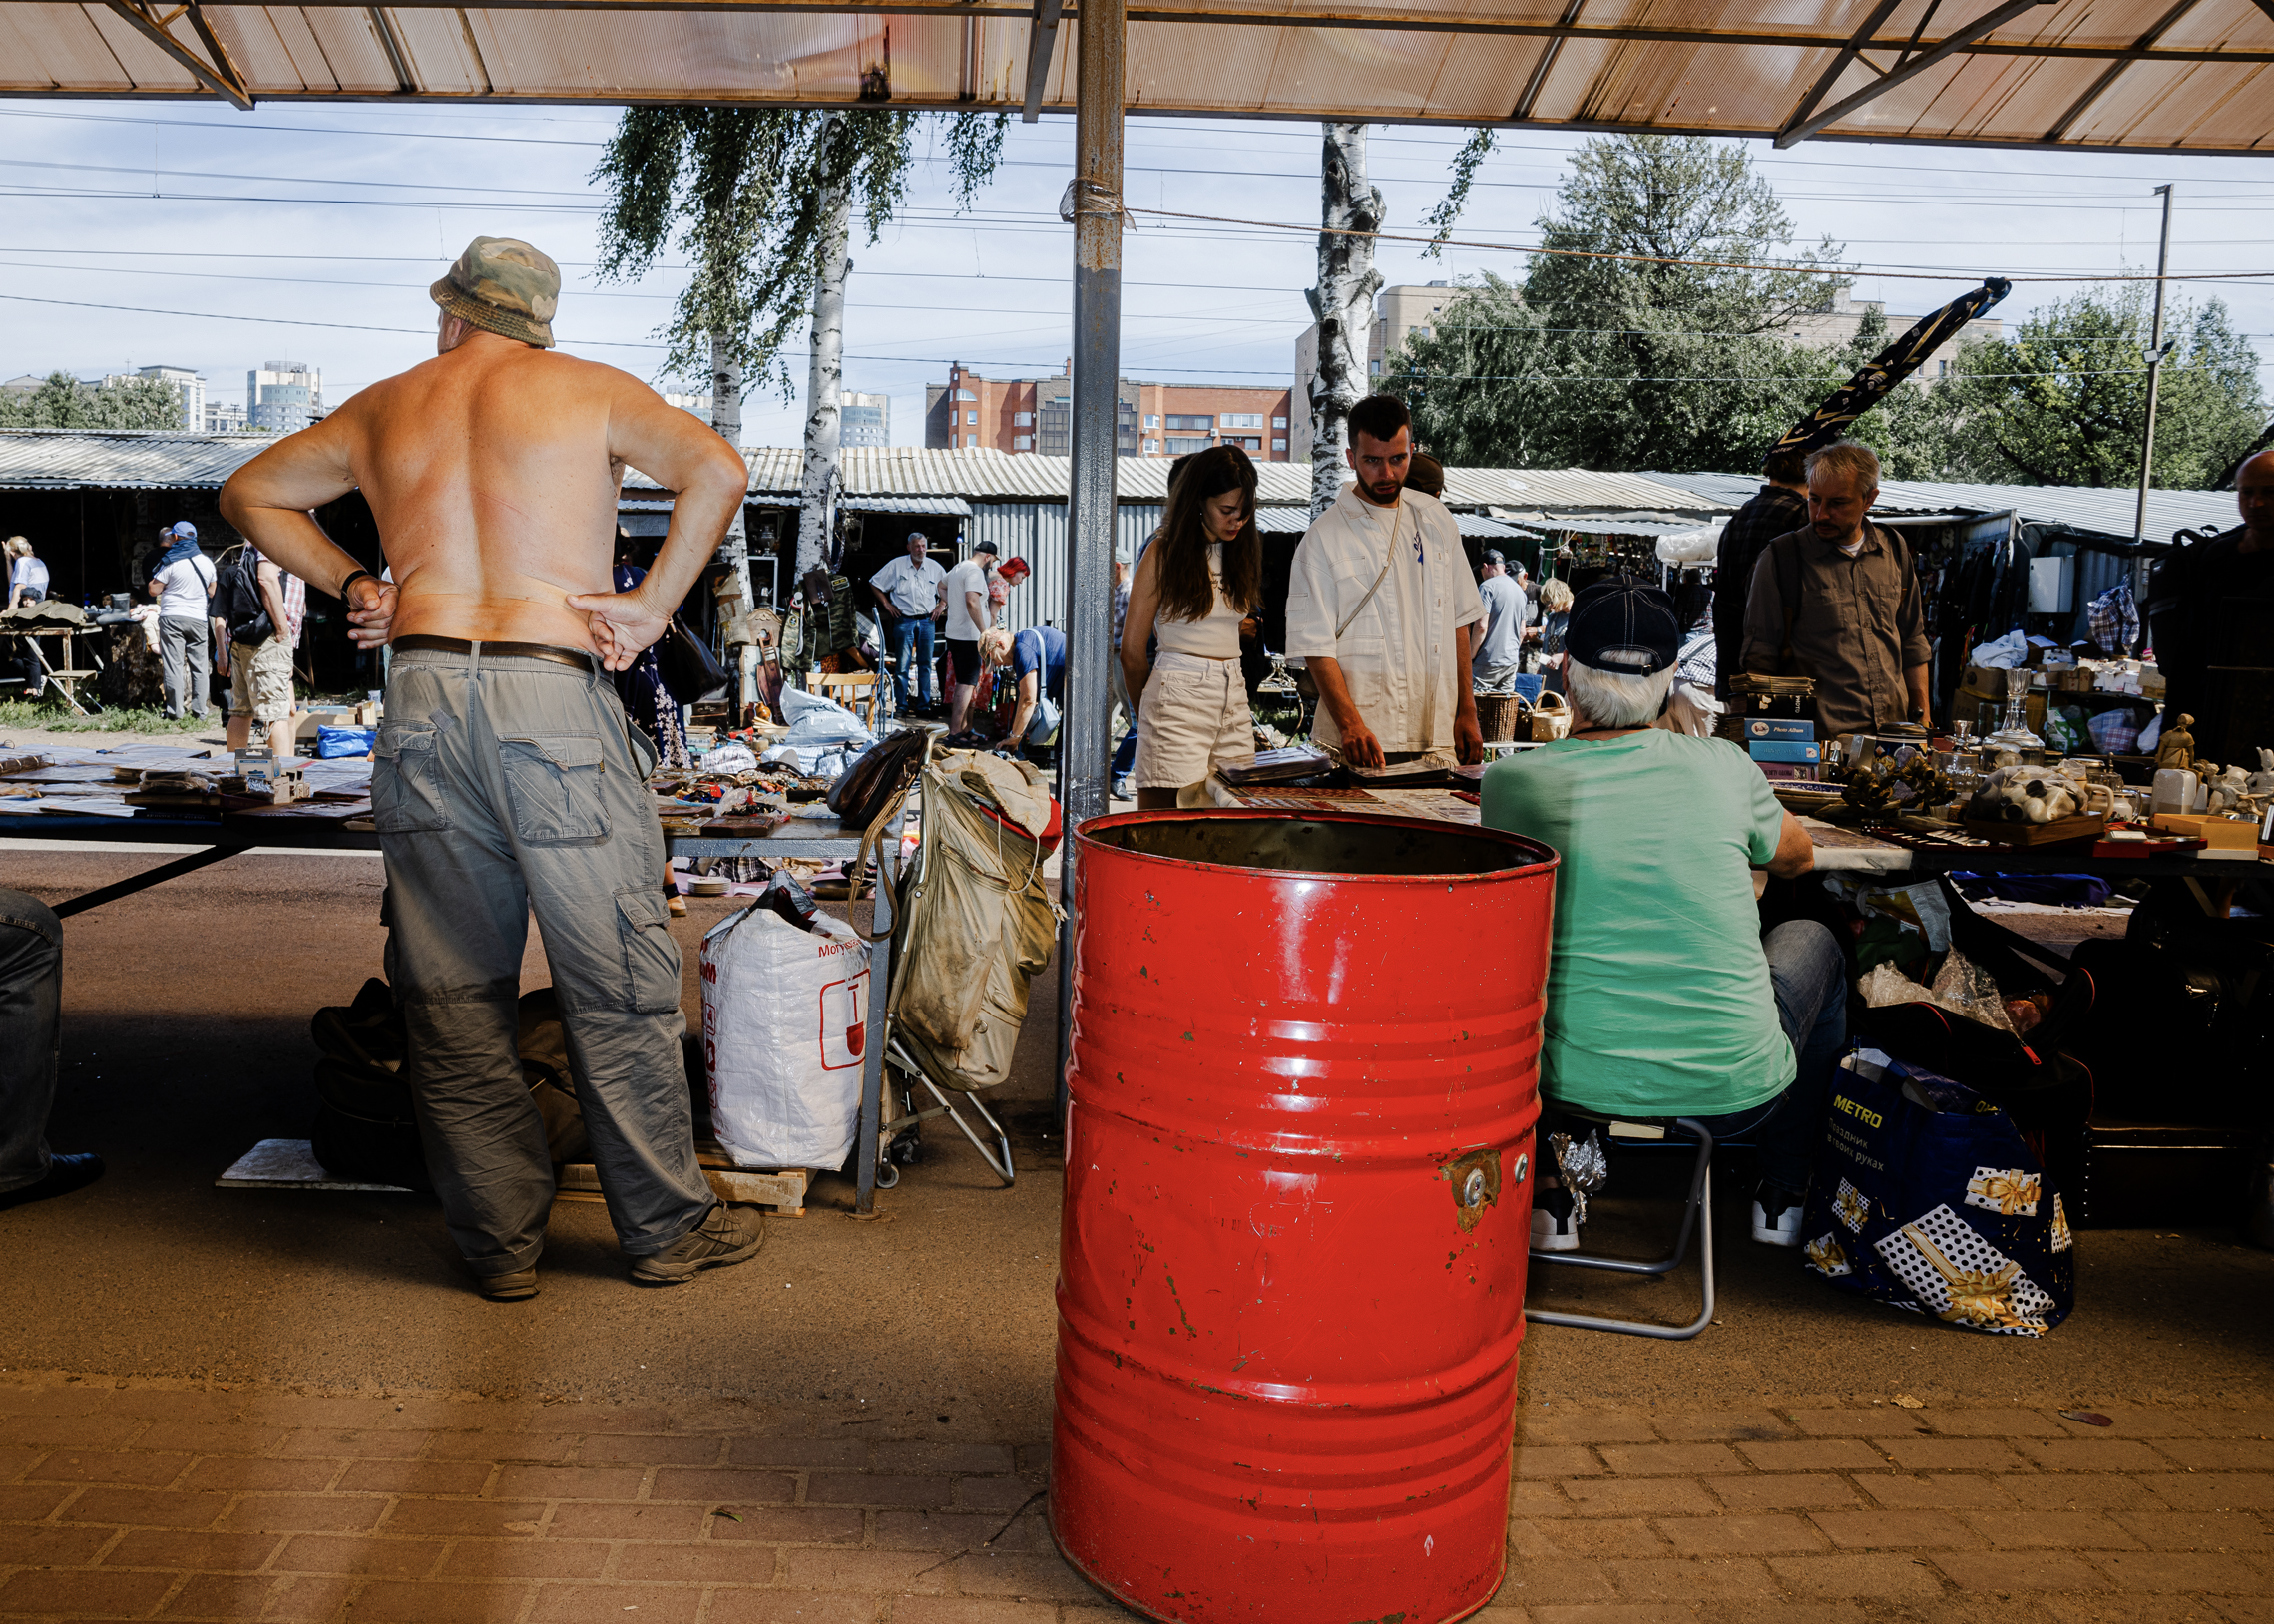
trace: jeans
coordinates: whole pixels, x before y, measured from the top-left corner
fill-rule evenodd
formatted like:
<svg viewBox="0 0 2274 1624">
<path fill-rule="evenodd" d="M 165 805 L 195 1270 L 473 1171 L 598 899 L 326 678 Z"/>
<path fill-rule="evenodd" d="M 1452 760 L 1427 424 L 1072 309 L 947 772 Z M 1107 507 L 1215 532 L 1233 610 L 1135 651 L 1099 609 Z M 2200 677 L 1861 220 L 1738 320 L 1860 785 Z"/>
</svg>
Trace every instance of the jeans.
<svg viewBox="0 0 2274 1624">
<path fill-rule="evenodd" d="M 682 1051 L 682 967 L 660 884 L 667 848 L 645 783 L 655 755 L 633 735 L 608 675 L 524 657 L 486 656 L 478 644 L 470 653 L 402 649 L 394 660 L 372 772 L 373 817 L 385 857 L 393 965 L 410 1040 L 405 1068 L 428 1164 L 450 1233 L 476 1275 L 512 1274 L 537 1262 L 555 1189 L 545 1127 L 517 1057 L 518 999 L 528 920 L 534 910 L 566 1024 L 572 1072 L 609 1213 L 624 1251 L 637 1257 L 663 1251 L 698 1225 L 716 1202 L 696 1160 Z"/>
<path fill-rule="evenodd" d="M 1132 701 L 1117 646 L 1109 670 L 1113 698 L 1129 719 L 1129 726 L 1115 750 L 1110 767 L 1110 777 L 1119 778 L 1133 771 L 1138 746 L 1137 707 Z"/>
<path fill-rule="evenodd" d="M 1807 1190 L 1814 1151 L 1822 1137 L 1831 1081 L 1846 1042 L 1846 975 L 1843 957 L 1832 933 L 1816 920 L 1793 920 L 1777 926 L 1763 936 L 1781 1025 L 1797 1056 L 1796 1079 L 1783 1093 L 1737 1113 L 1698 1118 L 1718 1140 L 1752 1134 L 1762 1179 L 1795 1193 Z"/>
<path fill-rule="evenodd" d="M 899 708 L 906 711 L 911 705 L 911 675 L 920 673 L 921 704 L 928 707 L 936 702 L 934 678 L 934 622 L 927 616 L 908 616 L 897 619 L 892 628 L 895 686 Z"/>
<path fill-rule="evenodd" d="M 211 627 L 205 619 L 162 615 L 159 624 L 166 715 L 178 719 L 186 712 L 201 719 L 207 714 L 211 680 L 209 663 Z"/>
<path fill-rule="evenodd" d="M 37 1184 L 48 1172 L 51 1156 L 43 1135 L 57 1086 L 62 943 L 60 922 L 48 906 L 23 893 L 0 888 L 0 1192 Z"/>
</svg>

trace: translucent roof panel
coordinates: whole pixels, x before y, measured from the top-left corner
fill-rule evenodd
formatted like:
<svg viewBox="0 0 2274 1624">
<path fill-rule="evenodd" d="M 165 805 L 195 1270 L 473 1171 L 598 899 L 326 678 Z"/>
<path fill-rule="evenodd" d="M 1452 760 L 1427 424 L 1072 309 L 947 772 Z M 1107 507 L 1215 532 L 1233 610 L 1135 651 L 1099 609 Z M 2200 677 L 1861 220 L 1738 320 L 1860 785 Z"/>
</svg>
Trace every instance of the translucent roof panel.
<svg viewBox="0 0 2274 1624">
<path fill-rule="evenodd" d="M 1132 111 L 1286 118 L 1626 128 L 1733 135 L 2223 152 L 2257 152 L 2274 140 L 2274 17 L 2259 0 L 1901 0 L 1885 13 L 1865 0 L 1140 0 L 1130 7 L 1127 102 Z M 0 95 L 464 100 L 621 103 L 686 101 L 977 109 L 1017 108 L 1026 88 L 1032 6 L 997 0 L 526 0 L 495 6 L 303 4 L 16 3 L 0 5 Z M 1059 30 L 1042 106 L 1072 107 L 1072 22 Z"/>
</svg>

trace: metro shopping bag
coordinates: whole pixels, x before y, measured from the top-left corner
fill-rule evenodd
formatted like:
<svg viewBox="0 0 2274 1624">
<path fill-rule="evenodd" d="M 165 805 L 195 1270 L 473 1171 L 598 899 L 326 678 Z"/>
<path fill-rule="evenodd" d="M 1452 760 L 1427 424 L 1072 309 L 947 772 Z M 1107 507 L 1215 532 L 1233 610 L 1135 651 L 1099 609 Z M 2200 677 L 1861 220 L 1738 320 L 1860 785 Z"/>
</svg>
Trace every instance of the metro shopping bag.
<svg viewBox="0 0 2274 1624">
<path fill-rule="evenodd" d="M 1971 1089 L 1866 1049 L 1847 1058 L 1837 1074 L 1802 1228 L 1806 1266 L 1835 1287 L 1968 1329 L 2001 1335 L 2040 1336 L 2066 1318 L 2074 1303 L 2073 1241 L 2059 1196 L 2007 1114 Z"/>
<path fill-rule="evenodd" d="M 869 989 L 869 952 L 854 930 L 801 900 L 801 908 L 777 911 L 771 891 L 705 933 L 700 952 L 703 1044 L 714 1136 L 738 1166 L 756 1168 L 839 1168 L 853 1147 L 863 1073 Z"/>
</svg>

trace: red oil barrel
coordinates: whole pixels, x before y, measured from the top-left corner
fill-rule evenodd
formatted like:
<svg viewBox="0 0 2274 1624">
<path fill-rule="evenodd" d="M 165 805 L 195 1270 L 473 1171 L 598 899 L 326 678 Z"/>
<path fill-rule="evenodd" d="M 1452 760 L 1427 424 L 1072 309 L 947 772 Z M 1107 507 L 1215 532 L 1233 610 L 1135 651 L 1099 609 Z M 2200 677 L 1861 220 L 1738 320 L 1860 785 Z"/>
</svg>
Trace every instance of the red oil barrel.
<svg viewBox="0 0 2274 1624">
<path fill-rule="evenodd" d="M 1059 1548 L 1092 1581 L 1142 1614 L 1203 1624 L 1440 1624 L 1485 1606 L 1503 1579 L 1515 1385 L 1529 1242 L 1538 1050 L 1557 857 L 1541 844 L 1494 831 L 1399 819 L 1197 811 L 1109 816 L 1083 824 L 1062 1257 L 1051 1515 Z"/>
</svg>

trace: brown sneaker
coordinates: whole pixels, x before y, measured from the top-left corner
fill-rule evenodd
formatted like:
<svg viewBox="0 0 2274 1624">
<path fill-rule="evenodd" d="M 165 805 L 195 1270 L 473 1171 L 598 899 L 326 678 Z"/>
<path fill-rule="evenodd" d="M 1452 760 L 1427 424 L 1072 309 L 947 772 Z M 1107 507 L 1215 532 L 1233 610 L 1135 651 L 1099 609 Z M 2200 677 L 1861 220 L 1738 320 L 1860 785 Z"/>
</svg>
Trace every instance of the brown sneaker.
<svg viewBox="0 0 2274 1624">
<path fill-rule="evenodd" d="M 527 1300 L 538 1295 L 539 1289 L 537 1270 L 533 1267 L 525 1270 L 476 1277 L 477 1290 L 488 1300 L 506 1302 Z"/>
<path fill-rule="evenodd" d="M 757 1212 L 739 1213 L 722 1202 L 713 1206 L 698 1226 L 663 1252 L 637 1259 L 632 1270 L 632 1280 L 643 1285 L 671 1285 L 690 1280 L 698 1271 L 740 1263 L 754 1256 L 764 1244 L 763 1216 Z"/>
</svg>

